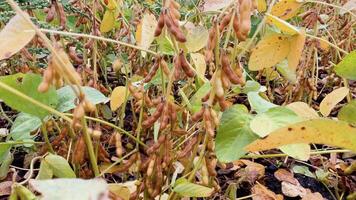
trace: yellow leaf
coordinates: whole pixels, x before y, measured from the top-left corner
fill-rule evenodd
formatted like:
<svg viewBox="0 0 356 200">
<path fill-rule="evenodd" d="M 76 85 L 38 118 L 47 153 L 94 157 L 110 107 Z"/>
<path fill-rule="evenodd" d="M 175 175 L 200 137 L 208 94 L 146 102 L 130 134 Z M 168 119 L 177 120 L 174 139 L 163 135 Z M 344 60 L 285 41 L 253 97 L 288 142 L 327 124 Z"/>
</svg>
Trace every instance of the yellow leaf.
<svg viewBox="0 0 356 200">
<path fill-rule="evenodd" d="M 201 7 L 204 9 L 202 10 L 206 12 L 211 11 L 218 11 L 218 10 L 226 7 L 231 4 L 234 0 L 203 0 L 205 1 L 200 1 L 204 4 Z"/>
<path fill-rule="evenodd" d="M 289 156 L 290 156 L 297 159 L 301 160 L 306 161 L 310 158 L 310 153 L 311 149 L 309 144 L 289 144 L 287 145 L 286 145 L 279 147 L 281 151 Z"/>
<path fill-rule="evenodd" d="M 331 119 L 312 119 L 314 120 L 303 121 L 277 130 L 273 132 L 268 136 L 264 139 L 259 139 L 248 145 L 245 149 L 251 152 L 262 151 L 279 147 L 289 144 L 306 143 L 311 143 L 322 144 L 339 147 L 352 150 L 352 151 L 356 152 L 356 128 L 349 125 L 347 122 L 330 120 Z"/>
<path fill-rule="evenodd" d="M 111 31 L 114 27 L 115 23 L 115 11 L 110 10 L 106 10 L 102 21 L 100 26 L 100 30 L 103 34 L 104 33 Z"/>
<path fill-rule="evenodd" d="M 110 106 L 112 111 L 114 111 L 118 109 L 123 103 L 125 100 L 126 94 L 127 96 L 126 91 L 127 91 L 126 87 L 122 86 L 117 86 L 113 91 L 110 98 Z"/>
<path fill-rule="evenodd" d="M 275 16 L 268 14 L 267 15 L 267 22 L 274 25 L 284 33 L 291 35 L 294 35 L 299 33 L 299 30 L 294 26 L 290 24 L 284 20 L 281 19 Z"/>
<path fill-rule="evenodd" d="M 186 48 L 187 48 L 188 52 L 194 52 L 198 51 L 206 46 L 208 40 L 209 34 L 208 30 L 205 27 L 201 26 L 195 26 L 193 27 L 186 30 L 188 30 L 186 36 L 187 36 L 187 40 L 185 44 Z"/>
<path fill-rule="evenodd" d="M 149 48 L 151 44 L 154 40 L 154 35 L 155 29 L 157 25 L 157 21 L 154 15 L 146 12 L 143 17 L 136 30 L 136 38 L 137 44 L 145 49 L 149 49 Z M 141 55 L 144 57 L 146 56 L 146 52 L 141 51 Z"/>
<path fill-rule="evenodd" d="M 263 12 L 266 11 L 267 7 L 266 0 L 256 0 L 257 2 L 257 9 L 259 12 Z"/>
<path fill-rule="evenodd" d="M 263 38 L 252 51 L 249 62 L 249 69 L 252 71 L 257 71 L 262 69 L 271 67 L 282 61 L 282 60 L 286 58 L 290 50 L 289 37 L 286 36 L 281 34 L 275 34 Z"/>
<path fill-rule="evenodd" d="M 206 68 L 205 56 L 200 53 L 191 53 L 191 58 L 194 64 L 198 77 L 202 79 L 203 80 L 205 80 L 205 76 Z"/>
<path fill-rule="evenodd" d="M 114 195 L 115 193 L 115 196 L 119 197 L 124 200 L 129 200 L 130 198 L 130 192 L 129 188 L 121 184 L 108 184 L 109 188 L 109 191 L 113 193 Z"/>
<path fill-rule="evenodd" d="M 339 88 L 326 95 L 326 96 L 322 101 L 320 104 L 320 112 L 321 112 L 323 116 L 327 117 L 335 106 L 347 96 L 349 92 L 349 89 L 345 87 L 340 87 L 342 88 Z"/>
<path fill-rule="evenodd" d="M 118 3 L 117 0 L 101 0 L 102 2 L 105 6 L 106 7 L 111 10 L 113 10 L 117 8 L 118 7 Z"/>
<path fill-rule="evenodd" d="M 290 19 L 296 15 L 299 8 L 301 7 L 302 3 L 300 3 L 295 0 L 281 0 L 273 6 L 271 13 L 271 14 L 280 18 L 284 20 Z"/>
<path fill-rule="evenodd" d="M 0 60 L 6 59 L 10 57 L 19 51 L 29 43 L 35 35 L 35 31 L 32 28 L 30 24 L 19 15 L 16 15 L 7 23 L 5 27 L 0 33 Z"/>
<path fill-rule="evenodd" d="M 318 113 L 312 108 L 307 104 L 303 102 L 293 102 L 293 103 L 286 105 L 286 107 L 293 111 L 300 117 L 307 120 L 312 119 L 318 119 L 319 117 Z"/>
<path fill-rule="evenodd" d="M 288 62 L 288 66 L 291 70 L 296 71 L 297 68 L 300 60 L 301 58 L 305 43 L 306 38 L 306 34 L 304 29 L 302 29 L 298 35 L 294 36 L 290 39 L 290 51 L 287 58 Z"/>
</svg>

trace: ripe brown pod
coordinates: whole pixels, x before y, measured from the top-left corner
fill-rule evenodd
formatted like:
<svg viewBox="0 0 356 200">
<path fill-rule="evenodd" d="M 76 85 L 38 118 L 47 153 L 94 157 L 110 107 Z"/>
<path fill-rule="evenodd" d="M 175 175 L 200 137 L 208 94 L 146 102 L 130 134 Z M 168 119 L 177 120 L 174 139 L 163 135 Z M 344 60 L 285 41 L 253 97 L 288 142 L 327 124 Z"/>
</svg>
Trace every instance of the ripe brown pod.
<svg viewBox="0 0 356 200">
<path fill-rule="evenodd" d="M 204 102 L 208 101 L 210 97 L 210 90 L 205 96 L 201 98 L 201 101 Z"/>
<path fill-rule="evenodd" d="M 237 13 L 235 13 L 233 21 L 233 28 L 236 35 L 239 35 L 239 28 L 240 24 L 239 23 L 239 19 Z"/>
<path fill-rule="evenodd" d="M 76 164 L 80 165 L 84 163 L 85 161 L 85 155 L 86 149 L 85 142 L 83 136 L 80 136 L 77 140 L 74 148 L 72 160 L 73 163 Z"/>
<path fill-rule="evenodd" d="M 226 102 L 224 98 L 218 98 L 218 102 L 220 107 L 222 111 L 224 111 L 229 108 L 230 105 L 227 101 Z"/>
<path fill-rule="evenodd" d="M 185 36 L 182 31 L 178 28 L 177 27 L 178 32 L 177 30 L 175 37 L 178 42 L 185 43 L 187 41 Z"/>
<path fill-rule="evenodd" d="M 203 114 L 205 128 L 206 132 L 212 137 L 215 135 L 214 130 L 214 128 L 212 124 L 213 123 L 212 121 L 210 109 L 209 107 L 205 107 L 204 110 L 204 116 Z"/>
<path fill-rule="evenodd" d="M 143 126 L 147 128 L 151 127 L 152 125 L 153 127 L 154 122 L 158 120 L 158 119 L 161 115 L 164 108 L 165 102 L 161 102 L 157 107 L 156 111 L 148 118 L 142 123 Z"/>
<path fill-rule="evenodd" d="M 174 0 L 170 0 L 170 4 L 173 5 L 174 8 L 178 10 L 179 8 L 180 10 L 180 6 L 181 7 L 179 3 Z"/>
<path fill-rule="evenodd" d="M 252 3 L 250 0 L 244 0 L 242 1 L 240 0 L 240 6 L 239 10 L 240 14 L 240 24 L 239 31 L 243 36 L 247 37 L 248 34 L 250 30 L 251 26 L 251 22 L 250 17 L 251 13 Z"/>
<path fill-rule="evenodd" d="M 157 72 L 157 71 L 159 67 L 159 63 L 160 61 L 156 59 L 153 66 L 150 71 L 148 75 L 144 78 L 143 82 L 146 83 L 150 82 Z"/>
<path fill-rule="evenodd" d="M 52 22 L 54 18 L 56 13 L 56 9 L 54 4 L 53 3 L 48 11 L 46 18 L 46 22 Z"/>
<path fill-rule="evenodd" d="M 76 52 L 75 47 L 69 47 L 68 52 L 68 54 L 71 60 L 75 62 L 74 63 L 78 64 L 82 64 L 83 63 L 83 59 L 79 58 Z"/>
<path fill-rule="evenodd" d="M 201 119 L 202 119 L 204 112 L 204 108 L 203 108 L 197 112 L 193 115 L 192 116 L 192 121 L 194 121 L 195 122 L 200 120 Z"/>
<path fill-rule="evenodd" d="M 227 77 L 228 77 L 231 82 L 231 83 L 236 84 L 240 84 L 241 82 L 240 78 L 238 77 L 232 69 L 230 64 L 229 59 L 225 51 L 223 50 L 221 50 L 221 61 L 222 69 Z"/>
<path fill-rule="evenodd" d="M 174 128 L 174 125 L 177 119 L 177 112 L 176 107 L 174 103 L 169 103 L 169 109 L 170 117 L 172 128 Z"/>
<path fill-rule="evenodd" d="M 59 3 L 58 4 L 58 13 L 59 17 L 60 25 L 62 29 L 65 29 L 66 25 L 67 18 L 66 17 L 63 5 Z"/>
<path fill-rule="evenodd" d="M 188 61 L 187 61 L 183 50 L 180 50 L 179 57 L 179 61 L 180 59 L 181 66 L 183 70 L 188 77 L 194 77 L 195 75 L 194 71 L 190 68 Z"/>
<path fill-rule="evenodd" d="M 212 84 L 213 84 L 213 88 L 215 93 L 218 98 L 223 98 L 224 96 L 224 90 L 222 85 L 221 76 L 221 72 L 220 70 L 218 71 L 214 74 L 214 76 L 211 81 L 213 81 Z"/>
<path fill-rule="evenodd" d="M 170 70 L 167 64 L 164 59 L 161 59 L 160 64 L 160 66 L 166 76 L 169 76 L 170 74 Z"/>
<path fill-rule="evenodd" d="M 49 84 L 46 82 L 41 82 L 37 89 L 38 91 L 38 92 L 42 93 L 47 92 L 49 88 Z"/>
<path fill-rule="evenodd" d="M 164 27 L 165 21 L 163 11 L 162 11 L 159 17 L 156 29 L 155 28 L 154 36 L 157 37 L 161 34 L 162 30 Z"/>
<path fill-rule="evenodd" d="M 229 79 L 225 73 L 223 71 L 221 74 L 221 78 L 222 84 L 224 89 L 229 89 L 231 85 L 231 83 Z"/>
<path fill-rule="evenodd" d="M 215 110 L 211 108 L 210 113 L 211 111 L 211 115 L 212 121 L 213 121 L 215 126 L 218 126 L 219 124 L 219 119 L 217 114 Z"/>
<path fill-rule="evenodd" d="M 170 114 L 169 113 L 169 106 L 167 102 L 164 107 L 163 112 L 160 123 L 160 130 L 162 130 L 166 128 L 167 128 L 167 127 L 169 123 Z"/>
<path fill-rule="evenodd" d="M 175 80 L 178 80 L 180 77 L 182 69 L 181 64 L 179 57 L 180 56 L 175 56 L 174 59 L 174 70 L 173 68 L 174 72 L 174 76 Z"/>
<path fill-rule="evenodd" d="M 121 138 L 121 134 L 117 132 L 115 132 L 115 139 L 116 155 L 119 157 L 121 157 L 123 153 L 123 150 Z"/>
<path fill-rule="evenodd" d="M 231 12 L 229 13 L 223 17 L 222 21 L 220 23 L 219 27 L 219 31 L 222 32 L 227 25 L 228 27 L 228 25 L 231 20 L 232 16 Z"/>
</svg>

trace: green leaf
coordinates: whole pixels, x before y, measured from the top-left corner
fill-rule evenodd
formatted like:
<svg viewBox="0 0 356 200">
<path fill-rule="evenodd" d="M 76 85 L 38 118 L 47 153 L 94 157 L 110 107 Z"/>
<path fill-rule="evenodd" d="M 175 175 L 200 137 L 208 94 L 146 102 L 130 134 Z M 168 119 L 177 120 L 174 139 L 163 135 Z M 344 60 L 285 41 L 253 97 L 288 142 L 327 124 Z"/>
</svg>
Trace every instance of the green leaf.
<svg viewBox="0 0 356 200">
<path fill-rule="evenodd" d="M 1 160 L 0 161 L 0 180 L 2 180 L 6 178 L 8 174 L 10 166 L 10 165 L 13 161 L 14 159 L 13 154 L 8 151 L 7 155 L 3 157 L 5 158 Z"/>
<path fill-rule="evenodd" d="M 310 171 L 308 167 L 304 166 L 297 165 L 292 168 L 292 169 L 294 173 L 297 173 L 302 174 L 309 177 L 316 178 L 316 176 L 311 172 Z"/>
<path fill-rule="evenodd" d="M 6 157 L 10 151 L 10 150 L 12 146 L 11 144 L 4 143 L 0 143 L 0 163 L 2 163 L 2 162 Z"/>
<path fill-rule="evenodd" d="M 255 151 L 261 151 L 283 146 L 283 145 L 299 143 L 309 143 L 324 144 L 349 149 L 356 152 L 356 128 L 350 125 L 349 123 L 341 121 L 336 121 L 328 119 L 315 119 L 301 122 L 281 128 L 268 135 L 265 139 L 260 139 L 255 141 L 251 144 L 246 147 L 246 150 L 254 152 Z"/>
<path fill-rule="evenodd" d="M 291 110 L 287 108 L 283 107 L 274 107 L 263 113 L 258 114 L 251 122 L 250 125 L 251 130 L 255 133 L 261 137 L 265 137 L 270 133 L 278 129 L 287 125 L 296 123 L 302 121 L 303 121 L 303 119 L 299 117 Z"/>
<path fill-rule="evenodd" d="M 190 102 L 192 106 L 191 108 L 193 112 L 194 113 L 200 110 L 202 106 L 202 100 L 201 102 L 202 97 L 203 97 L 207 94 L 211 87 L 209 82 L 206 83 L 198 89 L 198 90 L 193 96 L 190 100 Z"/>
<path fill-rule="evenodd" d="M 76 176 L 72 169 L 68 163 L 67 160 L 60 156 L 52 154 L 47 155 L 44 160 L 49 165 L 53 172 L 53 175 L 59 178 L 75 178 Z"/>
<path fill-rule="evenodd" d="M 15 89 L 24 94 L 42 103 L 51 107 L 56 107 L 58 102 L 58 98 L 56 92 L 52 86 L 46 93 L 42 93 L 38 92 L 37 87 L 41 83 L 42 79 L 41 75 L 34 74 L 30 74 L 32 73 L 26 74 L 19 73 L 17 74 L 0 77 L 0 81 Z M 51 113 L 44 109 L 33 104 L 29 105 L 28 101 L 18 97 L 18 96 L 11 93 L 6 90 L 0 88 L 1 99 L 5 101 L 5 103 L 14 109 L 27 113 L 34 115 L 42 119 Z"/>
<path fill-rule="evenodd" d="M 13 187 L 16 193 L 20 200 L 37 200 L 38 198 L 28 189 L 24 186 L 16 183 L 15 184 Z"/>
<path fill-rule="evenodd" d="M 229 109 L 224 112 L 221 119 L 220 124 L 217 130 L 216 143 L 216 154 L 219 161 L 224 162 L 229 162 L 237 160 L 243 156 L 247 152 L 243 148 L 258 138 L 253 132 L 250 128 L 250 121 L 252 120 L 252 116 L 247 112 L 247 108 L 242 105 L 234 105 Z"/>
<path fill-rule="evenodd" d="M 160 37 L 156 38 L 156 39 L 158 46 L 159 51 L 163 54 L 172 55 L 174 55 L 174 49 L 172 44 L 167 37 L 163 36 L 163 33 Z"/>
<path fill-rule="evenodd" d="M 36 130 L 40 127 L 42 123 L 40 118 L 36 117 L 36 116 L 25 113 L 19 113 L 14 122 L 11 128 L 10 132 L 10 136 L 14 141 L 19 140 L 32 139 L 32 137 L 30 134 L 31 132 Z"/>
<path fill-rule="evenodd" d="M 341 109 L 338 114 L 338 119 L 341 120 L 354 124 L 356 124 L 356 100 L 354 100 L 352 101 L 343 107 Z"/>
<path fill-rule="evenodd" d="M 291 69 L 288 65 L 288 61 L 286 59 L 284 60 L 278 64 L 276 66 L 278 72 L 290 82 L 293 84 L 295 84 L 297 80 L 297 76 L 295 70 Z"/>
<path fill-rule="evenodd" d="M 102 195 L 108 191 L 108 186 L 106 182 L 102 179 L 92 179 L 88 180 L 80 179 L 63 179 L 59 179 L 43 180 L 30 180 L 30 184 L 36 191 L 41 193 L 42 199 L 49 200 L 86 200 L 93 199 L 91 200 L 101 199 Z"/>
<path fill-rule="evenodd" d="M 335 70 L 338 75 L 344 78 L 346 78 L 352 80 L 356 80 L 356 52 L 355 50 L 351 52 L 346 56 L 344 58 L 340 63 L 336 65 Z"/>
<path fill-rule="evenodd" d="M 278 129 L 304 120 L 303 118 L 299 117 L 296 113 L 289 109 L 284 107 L 276 107 L 268 110 L 267 112 L 258 114 L 250 123 L 250 127 L 255 133 L 261 137 L 265 137 L 272 132 Z M 309 144 L 292 144 L 279 147 L 282 151 L 292 157 L 302 160 L 308 160 L 310 153 L 310 148 Z"/>
<path fill-rule="evenodd" d="M 257 113 L 261 113 L 265 112 L 269 109 L 275 107 L 277 107 L 278 106 L 266 100 L 260 96 L 258 92 L 250 92 L 246 95 L 248 95 L 248 100 L 252 109 L 256 111 Z"/>
<path fill-rule="evenodd" d="M 248 94 L 250 92 L 258 92 L 260 91 L 262 86 L 257 82 L 255 81 L 248 80 L 243 88 L 242 92 L 246 94 Z"/>
<path fill-rule="evenodd" d="M 50 165 L 46 162 L 47 161 L 43 159 L 41 162 L 39 172 L 36 178 L 37 180 L 41 180 L 50 179 L 53 177 L 53 172 Z"/>
<path fill-rule="evenodd" d="M 70 86 L 66 86 L 57 90 L 57 92 L 59 99 L 59 103 L 57 107 L 57 110 L 61 112 L 65 112 L 75 108 L 75 99 L 77 98 Z M 84 92 L 86 97 L 89 101 L 95 105 L 101 103 L 105 103 L 109 101 L 109 98 L 105 97 L 102 93 L 94 88 L 85 86 L 86 87 L 82 87 L 83 92 Z"/>
<path fill-rule="evenodd" d="M 215 189 L 204 186 L 196 184 L 190 182 L 186 179 L 185 178 L 181 178 L 177 180 L 174 189 L 173 187 L 173 191 L 177 193 L 181 196 L 186 197 L 209 197 Z"/>
</svg>

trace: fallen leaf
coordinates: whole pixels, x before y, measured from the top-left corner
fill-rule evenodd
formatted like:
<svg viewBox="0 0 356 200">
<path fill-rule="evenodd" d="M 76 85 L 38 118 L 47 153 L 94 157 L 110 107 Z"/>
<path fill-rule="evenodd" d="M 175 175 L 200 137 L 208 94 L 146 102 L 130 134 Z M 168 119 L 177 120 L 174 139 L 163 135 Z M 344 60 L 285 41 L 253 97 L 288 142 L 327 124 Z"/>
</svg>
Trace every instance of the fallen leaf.
<svg viewBox="0 0 356 200">
<path fill-rule="evenodd" d="M 281 0 L 273 6 L 271 13 L 271 14 L 280 18 L 284 20 L 287 20 L 293 17 L 297 14 L 298 10 L 302 5 L 302 3 L 300 3 L 295 0 Z"/>
<path fill-rule="evenodd" d="M 288 66 L 290 70 L 296 71 L 297 68 L 301 58 L 305 43 L 306 38 L 306 34 L 304 29 L 302 29 L 298 35 L 293 36 L 290 40 L 290 51 L 287 57 L 288 62 Z"/>
<path fill-rule="evenodd" d="M 286 196 L 290 197 L 294 197 L 301 196 L 299 197 L 305 196 L 307 192 L 305 188 L 303 188 L 298 182 L 298 185 L 293 184 L 288 182 L 282 182 L 281 185 L 282 193 Z"/>
<path fill-rule="evenodd" d="M 339 88 L 326 95 L 325 97 L 320 104 L 320 112 L 321 112 L 323 116 L 327 117 L 331 112 L 334 107 L 348 95 L 349 91 L 349 89 L 345 87 L 340 87 L 342 88 Z"/>
<path fill-rule="evenodd" d="M 276 195 L 275 193 L 268 189 L 264 186 L 258 183 L 252 187 L 252 191 L 251 191 L 254 196 L 252 196 L 252 200 L 283 200 L 283 196 L 281 195 Z"/>
<path fill-rule="evenodd" d="M 246 165 L 245 170 L 248 176 L 254 180 L 251 180 L 251 182 L 253 182 L 258 179 L 262 178 L 265 174 L 265 167 L 262 165 L 258 163 L 257 163 L 247 160 L 241 159 L 243 160 L 239 160 Z"/>
<path fill-rule="evenodd" d="M 307 104 L 303 102 L 294 102 L 287 105 L 285 106 L 288 108 L 293 111 L 300 117 L 307 120 L 312 119 L 318 119 L 319 117 L 318 113 L 312 108 Z"/>
<path fill-rule="evenodd" d="M 35 32 L 29 23 L 20 15 L 15 15 L 6 25 L 2 31 L 1 29 L 0 36 L 0 60 L 6 59 L 10 57 L 19 51 L 29 43 L 35 35 L 36 34 Z"/>
<path fill-rule="evenodd" d="M 148 50 L 150 46 L 154 40 L 155 37 L 154 36 L 155 29 L 157 25 L 157 21 L 154 15 L 150 13 L 146 12 L 143 17 L 140 23 L 137 28 L 136 33 L 136 40 L 138 45 L 143 48 Z M 145 57 L 147 53 L 143 51 L 141 51 L 141 55 L 144 57 Z"/>
<path fill-rule="evenodd" d="M 251 71 L 257 71 L 262 69 L 271 67 L 275 65 L 283 60 L 287 57 L 290 50 L 289 36 L 288 38 L 287 36 L 280 34 L 275 34 L 263 38 L 252 51 L 249 62 L 248 66 Z M 273 51 L 270 50 L 273 49 Z"/>
<path fill-rule="evenodd" d="M 278 170 L 274 172 L 274 176 L 280 181 L 282 181 L 287 182 L 292 184 L 297 185 L 299 184 L 298 180 L 295 178 L 294 177 L 293 173 L 292 173 L 289 171 L 285 169 L 278 169 Z"/>
<path fill-rule="evenodd" d="M 10 195 L 11 193 L 11 187 L 13 183 L 12 181 L 2 181 L 0 184 L 0 198 L 1 196 Z"/>
<path fill-rule="evenodd" d="M 301 143 L 309 143 L 324 144 L 349 149 L 356 152 L 356 143 L 353 141 L 356 141 L 356 128 L 351 126 L 347 123 L 342 121 L 336 121 L 328 119 L 314 119 L 310 120 L 301 122 L 277 130 L 270 134 L 264 139 L 259 139 L 255 141 L 248 145 L 245 149 L 252 152 L 261 151 L 283 146 L 283 145 Z"/>
<path fill-rule="evenodd" d="M 303 197 L 301 200 L 324 200 L 323 196 L 319 193 L 317 192 L 313 193 L 309 193 L 304 196 Z"/>
<path fill-rule="evenodd" d="M 126 97 L 127 88 L 123 86 L 117 86 L 113 91 L 110 98 L 110 107 L 112 111 L 114 111 L 118 109 L 124 102 Z"/>
</svg>

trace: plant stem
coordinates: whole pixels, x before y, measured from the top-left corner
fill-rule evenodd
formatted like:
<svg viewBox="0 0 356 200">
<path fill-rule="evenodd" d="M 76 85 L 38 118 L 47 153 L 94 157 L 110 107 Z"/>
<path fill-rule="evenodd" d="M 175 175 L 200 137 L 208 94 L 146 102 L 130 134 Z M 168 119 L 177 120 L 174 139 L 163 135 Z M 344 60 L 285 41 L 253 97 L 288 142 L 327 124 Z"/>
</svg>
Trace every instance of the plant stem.
<svg viewBox="0 0 356 200">
<path fill-rule="evenodd" d="M 90 161 L 92 166 L 93 171 L 95 176 L 98 176 L 99 174 L 99 169 L 97 163 L 97 158 L 96 158 L 91 137 L 87 130 L 87 125 L 86 120 L 83 116 L 82 122 L 83 130 L 83 134 L 84 138 L 87 148 L 89 156 Z"/>
<path fill-rule="evenodd" d="M 48 147 L 48 150 L 52 153 L 54 154 L 55 153 L 53 148 L 51 144 L 49 139 L 48 134 L 46 127 L 46 125 L 44 121 L 42 121 L 41 129 L 42 131 L 43 136 Z"/>
<path fill-rule="evenodd" d="M 95 40 L 99 40 L 107 42 L 115 43 L 120 45 L 128 47 L 142 51 L 155 55 L 157 55 L 157 53 L 153 51 L 131 44 L 120 41 L 115 40 L 107 38 L 97 36 L 93 35 L 77 33 L 70 32 L 60 31 L 45 29 L 40 29 L 42 32 L 49 33 L 64 35 L 71 36 L 87 38 L 90 38 Z"/>
</svg>

